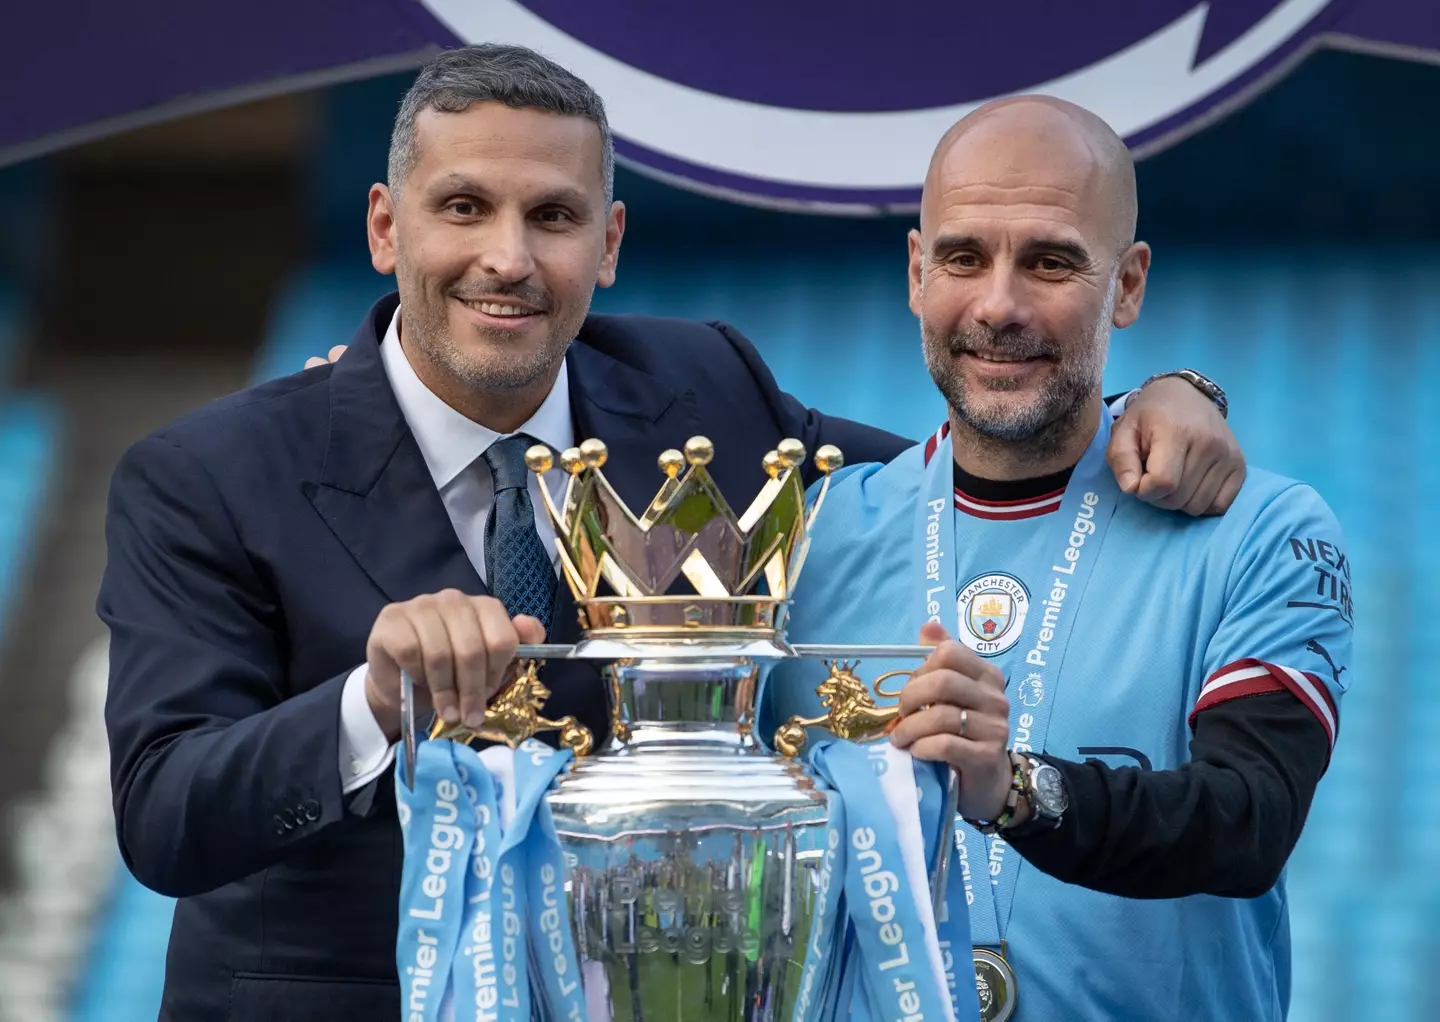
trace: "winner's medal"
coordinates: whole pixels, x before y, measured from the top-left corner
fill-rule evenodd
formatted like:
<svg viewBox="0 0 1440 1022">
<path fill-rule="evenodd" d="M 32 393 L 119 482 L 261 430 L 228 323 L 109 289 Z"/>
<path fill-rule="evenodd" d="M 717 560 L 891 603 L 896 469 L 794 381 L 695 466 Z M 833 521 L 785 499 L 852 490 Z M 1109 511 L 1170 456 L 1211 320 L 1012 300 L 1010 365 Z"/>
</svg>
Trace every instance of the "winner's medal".
<svg viewBox="0 0 1440 1022">
<path fill-rule="evenodd" d="M 1006 1022 L 1014 1015 L 1017 999 L 1017 977 L 1003 954 L 986 947 L 974 947 L 973 952 L 973 963 L 982 1022 Z"/>
</svg>

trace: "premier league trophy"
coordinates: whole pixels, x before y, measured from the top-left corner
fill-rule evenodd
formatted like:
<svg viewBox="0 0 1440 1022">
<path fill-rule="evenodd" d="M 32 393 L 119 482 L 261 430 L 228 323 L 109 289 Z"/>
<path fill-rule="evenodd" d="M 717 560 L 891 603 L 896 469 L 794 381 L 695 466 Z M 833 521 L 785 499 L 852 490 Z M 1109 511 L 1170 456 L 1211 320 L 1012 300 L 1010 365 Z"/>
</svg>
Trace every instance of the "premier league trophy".
<svg viewBox="0 0 1440 1022">
<path fill-rule="evenodd" d="M 797 756 L 811 726 L 851 740 L 880 736 L 898 711 L 877 706 L 870 690 L 839 657 L 863 652 L 889 657 L 924 656 L 924 648 L 791 647 L 783 636 L 787 608 L 832 471 L 842 466 L 841 451 L 827 445 L 814 454 L 825 481 L 808 513 L 799 468 L 807 453 L 800 442 L 787 439 L 763 459 L 767 480 L 746 512 L 736 517 L 706 469 L 714 453 L 710 441 L 700 437 L 658 456 L 664 483 L 638 517 L 621 501 L 604 477 L 606 446 L 593 439 L 558 456 L 569 478 L 558 507 L 541 486 L 557 530 L 561 569 L 580 611 L 583 639 L 574 646 L 522 647 L 515 677 L 492 702 L 481 729 L 436 724 L 429 737 L 502 742 L 514 749 L 539 731 L 554 730 L 576 757 L 545 795 L 568 873 L 564 884 L 585 1006 L 591 1020 L 784 1020 L 819 1017 L 803 1003 L 802 974 L 822 910 L 821 865 L 827 842 L 827 796 Z M 603 660 L 610 690 L 612 738 L 602 749 L 575 719 L 546 720 L 541 711 L 548 694 L 537 673 L 545 658 L 563 657 Z M 762 675 L 780 660 L 805 655 L 830 659 L 829 676 L 819 689 L 826 716 L 786 722 L 766 749 L 754 733 L 754 701 Z M 942 886 L 949 842 L 941 839 L 939 853 L 927 856 L 928 880 Z M 527 451 L 527 464 L 538 474 L 553 468 L 553 452 L 539 445 Z M 831 960 L 839 958 L 844 925 L 818 936 Z M 413 709 L 406 700 L 406 763 L 414 763 Z"/>
</svg>

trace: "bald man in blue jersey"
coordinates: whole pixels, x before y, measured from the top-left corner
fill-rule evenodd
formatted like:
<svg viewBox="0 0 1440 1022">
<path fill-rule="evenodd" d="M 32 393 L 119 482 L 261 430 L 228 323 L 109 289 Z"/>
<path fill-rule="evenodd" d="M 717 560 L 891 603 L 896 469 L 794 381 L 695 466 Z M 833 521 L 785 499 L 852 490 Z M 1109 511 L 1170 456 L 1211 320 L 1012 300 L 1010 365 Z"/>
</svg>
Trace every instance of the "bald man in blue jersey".
<svg viewBox="0 0 1440 1022">
<path fill-rule="evenodd" d="M 901 716 L 889 740 L 920 758 L 951 763 L 959 778 L 960 843 L 982 1016 L 986 1020 L 1283 1020 L 1289 999 L 1289 945 L 1283 872 L 1334 744 L 1353 640 L 1348 559 L 1336 519 L 1311 487 L 1253 468 L 1225 517 L 1196 518 L 1164 512 L 1121 491 L 1104 466 L 1112 419 L 1100 387 L 1111 330 L 1132 325 L 1141 309 L 1152 252 L 1137 241 L 1134 167 L 1122 141 L 1095 115 L 1052 98 L 1024 97 L 989 105 L 957 124 L 938 146 L 925 185 L 920 227 L 910 238 L 911 308 L 920 320 L 928 366 L 949 413 L 935 435 L 886 464 L 854 465 L 833 477 L 791 613 L 789 639 L 804 642 L 935 643 L 936 649 L 897 695 Z M 778 667 L 766 686 L 762 734 L 792 714 L 817 715 L 813 662 Z M 868 676 L 908 664 L 869 662 Z"/>
</svg>

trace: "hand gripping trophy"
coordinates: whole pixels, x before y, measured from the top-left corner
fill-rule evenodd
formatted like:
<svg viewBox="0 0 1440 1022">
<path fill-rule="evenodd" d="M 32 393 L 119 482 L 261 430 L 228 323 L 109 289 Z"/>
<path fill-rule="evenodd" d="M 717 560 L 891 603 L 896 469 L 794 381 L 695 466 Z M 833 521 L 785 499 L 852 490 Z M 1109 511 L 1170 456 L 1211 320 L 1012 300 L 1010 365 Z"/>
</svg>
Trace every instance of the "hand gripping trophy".
<svg viewBox="0 0 1440 1022">
<path fill-rule="evenodd" d="M 418 743 L 409 680 L 405 687 L 401 825 L 412 828 L 417 752 L 453 743 L 462 787 L 483 802 L 490 788 L 499 824 L 482 805 L 466 849 L 472 868 L 454 872 L 469 905 L 485 904 L 485 914 L 459 920 L 452 949 L 426 955 L 432 935 L 403 919 L 399 955 L 408 1018 L 429 1018 L 413 1011 L 419 971 L 438 989 L 459 988 L 481 1017 L 653 1020 L 948 1019 L 973 1017 L 973 985 L 959 994 L 943 948 L 947 915 L 962 949 L 969 946 L 963 899 L 950 900 L 955 786 L 948 770 L 915 763 L 916 783 L 889 786 L 913 802 L 922 773 L 941 809 L 926 831 L 898 826 L 881 792 L 886 760 L 912 762 L 880 740 L 898 711 L 880 707 L 850 664 L 858 656 L 923 659 L 926 647 L 790 646 L 785 639 L 786 614 L 840 451 L 827 445 L 814 453 L 823 477 L 808 508 L 799 468 L 807 454 L 801 442 L 786 439 L 763 459 L 766 481 L 745 513 L 735 516 L 706 468 L 715 453 L 709 440 L 699 436 L 658 456 L 663 481 L 652 503 L 637 517 L 605 479 L 606 446 L 594 438 L 558 456 L 569 478 L 558 504 L 540 487 L 556 527 L 561 569 L 581 615 L 581 642 L 520 648 L 514 675 L 475 730 L 436 721 L 426 741 Z M 558 656 L 601 660 L 610 690 L 611 739 L 600 749 L 575 718 L 547 719 L 539 666 Z M 772 666 L 794 656 L 824 659 L 830 672 L 818 689 L 825 715 L 785 722 L 772 737 L 754 733 L 756 691 Z M 406 885 L 435 931 L 445 931 L 425 894 L 444 885 L 418 868 L 439 861 L 422 833 L 406 831 Z M 524 771 L 549 755 L 558 762 L 526 796 Z M 548 472 L 556 456 L 538 445 L 526 454 L 531 471 Z M 530 738 L 557 730 L 562 755 Z M 475 739 L 499 744 L 478 755 L 463 746 Z M 806 745 L 811 727 L 830 733 Z"/>
</svg>

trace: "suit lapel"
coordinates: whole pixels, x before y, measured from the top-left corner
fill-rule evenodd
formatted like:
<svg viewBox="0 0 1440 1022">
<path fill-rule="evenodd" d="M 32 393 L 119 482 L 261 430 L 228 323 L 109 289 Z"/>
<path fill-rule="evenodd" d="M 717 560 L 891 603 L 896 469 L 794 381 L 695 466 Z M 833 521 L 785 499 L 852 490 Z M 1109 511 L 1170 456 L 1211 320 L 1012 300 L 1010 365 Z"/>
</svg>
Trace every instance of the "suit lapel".
<svg viewBox="0 0 1440 1022">
<path fill-rule="evenodd" d="M 571 348 L 569 373 L 572 411 L 578 441 L 597 437 L 605 443 L 609 451 L 604 471 L 607 480 L 633 511 L 644 510 L 653 499 L 663 479 L 655 463 L 660 452 L 668 448 L 680 448 L 698 429 L 693 392 L 676 393 L 662 382 L 583 343 L 584 334 Z"/>
<path fill-rule="evenodd" d="M 487 592 L 458 539 L 442 501 L 395 398 L 381 360 L 379 343 L 398 302 L 393 295 L 376 304 L 330 378 L 331 409 L 329 442 L 320 480 L 305 485 L 306 494 L 346 550 L 393 603 L 452 587 L 473 595 Z"/>
</svg>

